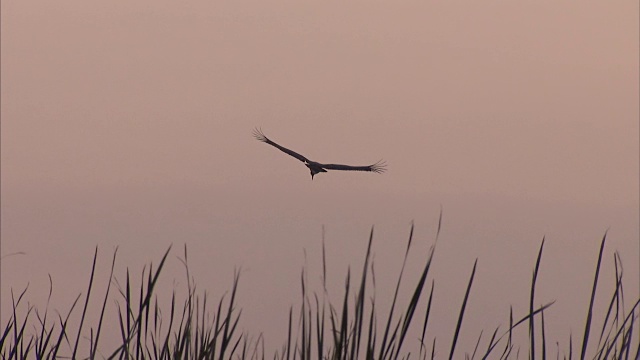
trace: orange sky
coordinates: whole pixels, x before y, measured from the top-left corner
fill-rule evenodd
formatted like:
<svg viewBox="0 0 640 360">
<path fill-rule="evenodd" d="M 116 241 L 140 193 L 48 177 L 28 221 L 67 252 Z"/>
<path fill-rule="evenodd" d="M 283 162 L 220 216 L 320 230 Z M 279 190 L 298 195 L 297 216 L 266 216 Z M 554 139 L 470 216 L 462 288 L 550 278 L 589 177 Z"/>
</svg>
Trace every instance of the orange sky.
<svg viewBox="0 0 640 360">
<path fill-rule="evenodd" d="M 557 299 L 551 322 L 561 343 L 582 325 L 600 238 L 610 228 L 605 266 L 613 267 L 613 251 L 620 250 L 626 271 L 627 294 L 638 294 L 638 173 L 638 3 L 627 1 L 482 1 L 325 1 L 313 3 L 294 1 L 163 1 L 92 2 L 70 0 L 61 2 L 27 1 L 2 2 L 2 178 L 2 253 L 27 252 L 2 260 L 2 323 L 6 320 L 9 292 L 31 283 L 33 303 L 40 303 L 51 273 L 54 281 L 54 299 L 63 311 L 86 285 L 94 247 L 99 244 L 105 267 L 113 247 L 119 246 L 119 273 L 156 261 L 172 242 L 177 257 L 186 243 L 198 286 L 215 294 L 228 286 L 235 266 L 244 268 L 240 296 L 245 327 L 254 332 L 269 330 L 268 345 L 277 348 L 283 340 L 289 304 L 298 304 L 299 278 L 305 248 L 312 271 L 319 270 L 321 226 L 325 224 L 327 248 L 334 282 L 341 285 L 347 264 L 360 268 L 370 226 L 376 225 L 374 248 L 381 284 L 392 287 L 412 218 L 423 249 L 431 244 L 440 207 L 444 208 L 444 228 L 434 264 L 440 306 L 458 308 L 474 258 L 480 258 L 470 327 L 488 330 L 507 320 L 509 304 L 526 312 L 530 277 L 541 237 L 548 237 L 540 278 L 540 302 Z M 307 169 L 294 159 L 252 138 L 251 129 L 259 126 L 273 140 L 317 161 L 360 165 L 386 159 L 389 170 L 384 174 L 330 172 L 311 180 Z M 176 257 L 165 281 L 183 278 Z M 456 319 L 438 316 L 446 337 Z"/>
</svg>

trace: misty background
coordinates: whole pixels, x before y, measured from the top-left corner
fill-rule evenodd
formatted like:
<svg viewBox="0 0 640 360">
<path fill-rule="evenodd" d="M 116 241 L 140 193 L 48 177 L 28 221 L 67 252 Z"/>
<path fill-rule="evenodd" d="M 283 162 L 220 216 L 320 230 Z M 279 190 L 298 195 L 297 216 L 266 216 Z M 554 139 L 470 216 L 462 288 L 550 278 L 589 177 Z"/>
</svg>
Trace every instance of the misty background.
<svg viewBox="0 0 640 360">
<path fill-rule="evenodd" d="M 168 299 L 172 288 L 184 287 L 183 247 L 187 245 L 189 266 L 199 288 L 217 299 L 230 287 L 234 269 L 241 269 L 238 303 L 243 309 L 241 327 L 254 334 L 264 332 L 268 347 L 278 348 L 285 339 L 289 306 L 300 302 L 300 273 L 305 263 L 311 280 L 320 278 L 323 225 L 332 300 L 339 301 L 347 268 L 360 272 L 370 230 L 373 225 L 377 296 L 383 309 L 392 296 L 412 220 L 416 226 L 416 247 L 411 254 L 407 282 L 415 277 L 434 239 L 441 208 L 444 222 L 433 264 L 435 323 L 443 338 L 451 335 L 474 259 L 480 259 L 465 323 L 469 332 L 462 340 L 472 344 L 480 330 L 507 323 L 509 305 L 522 316 L 527 312 L 530 280 L 541 239 L 546 238 L 536 297 L 540 304 L 557 300 L 545 314 L 550 338 L 567 345 L 569 332 L 580 333 L 588 304 L 599 243 L 608 229 L 601 284 L 607 297 L 614 285 L 613 253 L 618 250 L 624 263 L 625 294 L 637 299 L 639 288 L 638 3 L 625 1 L 445 2 L 421 1 L 192 1 L 188 3 L 166 1 L 88 2 L 2 1 L 1 254 L 26 253 L 1 259 L 1 324 L 8 320 L 12 294 L 29 285 L 28 302 L 44 307 L 51 277 L 53 281 L 52 307 L 65 314 L 75 297 L 86 289 L 93 252 L 99 246 L 97 292 L 104 290 L 112 254 L 117 246 L 116 275 L 122 282 L 127 267 L 135 275 L 173 244 L 162 286 Z M 260 127 L 269 138 L 316 161 L 361 165 L 384 159 L 389 166 L 385 174 L 330 172 L 311 179 L 305 165 L 252 137 L 254 127 Z M 601 309 L 609 299 L 603 295 L 595 305 Z"/>
</svg>

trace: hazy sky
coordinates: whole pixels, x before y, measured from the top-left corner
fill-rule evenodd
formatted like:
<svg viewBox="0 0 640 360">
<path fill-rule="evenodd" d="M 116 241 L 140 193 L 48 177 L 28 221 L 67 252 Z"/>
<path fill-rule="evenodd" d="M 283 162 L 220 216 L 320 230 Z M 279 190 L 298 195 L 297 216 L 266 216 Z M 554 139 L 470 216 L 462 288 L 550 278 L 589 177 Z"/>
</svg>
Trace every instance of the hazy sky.
<svg viewBox="0 0 640 360">
<path fill-rule="evenodd" d="M 165 277 L 167 290 L 184 279 L 177 257 L 186 243 L 193 275 L 199 287 L 217 298 L 229 286 L 235 266 L 243 269 L 239 298 L 245 330 L 266 333 L 268 347 L 279 347 L 284 340 L 289 305 L 299 303 L 299 278 L 306 250 L 310 273 L 315 280 L 320 274 L 321 226 L 325 225 L 328 263 L 338 299 L 348 264 L 360 270 L 370 226 L 375 225 L 374 247 L 379 297 L 390 297 L 411 222 L 415 219 L 418 244 L 408 278 L 414 277 L 434 236 L 440 207 L 444 212 L 444 225 L 434 263 L 436 319 L 444 338 L 450 337 L 474 259 L 480 259 L 468 317 L 468 341 L 508 320 L 509 304 L 522 314 L 527 311 L 529 283 L 541 238 L 547 236 L 537 293 L 540 303 L 557 300 L 547 320 L 561 344 L 582 327 L 600 239 L 609 228 L 602 285 L 607 297 L 613 285 L 613 251 L 618 250 L 624 263 L 627 295 L 637 300 L 639 278 L 638 5 L 636 1 L 318 1 L 109 1 L 2 1 L 2 121 L 1 136 L 2 254 L 27 253 L 2 259 L 2 323 L 6 322 L 10 293 L 30 283 L 30 302 L 44 305 L 49 273 L 54 281 L 53 300 L 62 313 L 86 287 L 94 247 L 100 246 L 100 267 L 106 270 L 114 247 L 120 246 L 116 274 L 121 280 L 127 266 L 137 274 L 145 263 L 157 262 L 171 243 L 174 247 Z M 251 129 L 260 126 L 269 138 L 320 162 L 369 164 L 383 158 L 389 164 L 386 174 L 329 172 L 311 180 L 307 169 L 298 161 L 252 138 Z"/>
</svg>

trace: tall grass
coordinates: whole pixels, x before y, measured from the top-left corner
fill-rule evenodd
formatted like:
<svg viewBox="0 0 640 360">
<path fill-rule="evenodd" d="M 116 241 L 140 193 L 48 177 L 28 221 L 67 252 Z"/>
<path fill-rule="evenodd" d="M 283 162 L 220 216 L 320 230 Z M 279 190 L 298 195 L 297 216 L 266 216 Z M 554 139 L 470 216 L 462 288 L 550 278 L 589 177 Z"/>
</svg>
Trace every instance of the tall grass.
<svg viewBox="0 0 640 360">
<path fill-rule="evenodd" d="M 197 292 L 194 279 L 190 275 L 185 246 L 182 260 L 187 276 L 187 293 L 179 304 L 175 290 L 169 295 L 156 292 L 157 283 L 171 249 L 167 249 L 156 268 L 152 263 L 142 271 L 140 288 L 134 290 L 128 269 L 124 285 L 117 282 L 113 276 L 117 249 L 114 254 L 104 298 L 92 299 L 98 249 L 94 253 L 92 268 L 85 295 L 76 297 L 65 316 L 53 316 L 48 304 L 42 312 L 25 303 L 26 289 L 17 294 L 10 288 L 12 312 L 0 335 L 0 355 L 2 359 L 106 358 L 111 359 L 365 359 L 435 359 L 448 352 L 448 358 L 508 359 L 520 357 L 520 349 L 529 349 L 528 358 L 546 360 L 549 341 L 546 337 L 545 314 L 554 302 L 535 307 L 535 292 L 544 245 L 543 238 L 535 263 L 531 285 L 528 313 L 515 317 L 511 308 L 508 324 L 504 329 L 494 328 L 489 339 L 483 341 L 481 333 L 472 349 L 458 349 L 468 303 L 473 300 L 473 284 L 478 262 L 473 264 L 464 296 L 461 300 L 455 330 L 450 339 L 428 340 L 435 284 L 430 271 L 438 240 L 440 225 L 434 243 L 427 253 L 417 281 L 407 286 L 403 283 L 407 259 L 412 248 L 414 229 L 412 224 L 388 313 L 379 313 L 377 307 L 375 274 L 371 251 L 374 235 L 371 230 L 359 276 L 347 270 L 341 302 L 333 303 L 329 300 L 326 275 L 327 265 L 323 233 L 322 252 L 322 289 L 315 291 L 310 290 L 305 268 L 300 275 L 301 299 L 299 305 L 289 310 L 287 335 L 283 334 L 283 345 L 273 354 L 266 354 L 262 334 L 255 337 L 238 331 L 241 312 L 235 301 L 240 277 L 235 271 L 230 292 L 211 305 L 207 295 Z M 614 253 L 615 285 L 600 329 L 593 329 L 594 307 L 607 234 L 602 239 L 595 270 L 590 301 L 586 310 L 585 325 L 579 348 L 580 359 L 639 359 L 640 348 L 635 331 L 639 324 L 638 315 L 640 300 L 635 300 L 630 310 L 626 310 L 620 256 Z M 99 347 L 108 300 L 115 300 L 118 309 L 115 315 L 119 325 L 119 345 L 109 349 Z M 528 344 L 514 344 L 514 331 L 525 323 L 529 326 Z M 88 324 L 87 310 L 90 301 L 100 301 L 100 313 L 96 323 Z M 419 349 L 407 348 L 407 337 L 414 326 L 420 335 Z M 562 352 L 558 346 L 555 358 L 574 359 L 573 338 L 570 334 L 569 347 Z M 158 296 L 170 299 L 169 315 L 165 317 Z M 82 306 L 79 323 L 70 327 L 69 317 Z M 401 301 L 401 289 L 407 288 L 408 301 Z M 445 352 L 436 349 L 439 344 L 449 349 Z M 111 290 L 112 283 L 118 288 L 115 296 Z"/>
</svg>

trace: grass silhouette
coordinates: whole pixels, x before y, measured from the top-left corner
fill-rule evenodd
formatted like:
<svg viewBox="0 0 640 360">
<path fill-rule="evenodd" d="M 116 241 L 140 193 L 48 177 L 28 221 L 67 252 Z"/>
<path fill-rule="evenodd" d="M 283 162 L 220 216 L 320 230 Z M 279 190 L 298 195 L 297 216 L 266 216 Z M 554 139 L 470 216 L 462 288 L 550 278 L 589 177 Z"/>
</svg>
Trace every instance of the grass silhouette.
<svg viewBox="0 0 640 360">
<path fill-rule="evenodd" d="M 440 230 L 440 220 L 434 244 L 429 250 L 417 282 L 409 287 L 411 296 L 406 304 L 400 304 L 400 289 L 413 239 L 413 224 L 410 230 L 405 253 L 388 314 L 377 314 L 375 294 L 375 274 L 371 256 L 374 233 L 371 229 L 359 283 L 352 282 L 351 270 L 347 271 L 341 302 L 335 304 L 327 300 L 327 266 L 323 234 L 322 251 L 322 290 L 310 291 L 304 268 L 301 275 L 302 300 L 297 313 L 292 305 L 289 311 L 288 328 L 282 347 L 273 354 L 266 354 L 262 334 L 255 339 L 237 329 L 242 314 L 235 301 L 241 274 L 235 270 L 231 290 L 211 308 L 206 294 L 196 293 L 195 282 L 190 275 L 185 245 L 183 262 L 188 280 L 185 301 L 178 304 L 175 289 L 171 297 L 169 317 L 164 318 L 155 290 L 171 247 L 164 254 L 157 267 L 150 265 L 142 271 L 142 284 L 139 289 L 132 289 L 129 270 L 123 287 L 118 284 L 113 275 L 117 253 L 116 249 L 104 298 L 92 300 L 98 248 L 94 254 L 92 268 L 85 296 L 78 295 L 64 317 L 58 313 L 54 321 L 48 306 L 42 313 L 25 303 L 26 288 L 17 295 L 11 290 L 12 312 L 0 335 L 0 358 L 5 359 L 105 358 L 112 359 L 352 359 L 436 359 L 436 338 L 426 343 L 435 285 L 434 279 L 428 280 Z M 579 347 L 579 359 L 639 359 L 640 349 L 634 330 L 639 325 L 638 310 L 640 300 L 635 300 L 630 312 L 625 311 L 621 261 L 618 253 L 614 254 L 616 284 L 600 329 L 593 329 L 594 304 L 607 234 L 602 239 L 594 276 L 590 301 L 586 313 L 584 332 Z M 531 283 L 529 313 L 515 319 L 511 308 L 508 327 L 494 330 L 488 342 L 483 343 L 481 333 L 473 349 L 464 349 L 464 358 L 479 359 L 506 359 L 519 357 L 520 349 L 528 349 L 530 359 L 546 359 L 547 347 L 544 313 L 552 306 L 553 302 L 534 308 L 536 286 L 544 245 L 543 238 L 537 257 Z M 98 352 L 108 300 L 116 301 L 120 336 L 119 346 Z M 477 258 L 471 271 L 464 296 L 461 300 L 455 331 L 449 342 L 448 359 L 461 358 L 458 340 L 464 328 L 464 316 L 473 291 L 473 283 L 477 265 Z M 90 301 L 101 301 L 99 320 L 89 328 L 87 336 L 87 309 Z M 405 348 L 408 332 L 416 322 L 421 335 L 419 350 Z M 514 344 L 514 330 L 524 324 L 529 326 L 528 344 Z M 71 327 L 68 320 L 81 303 L 83 307 L 78 325 Z M 564 355 L 565 359 L 577 358 L 572 335 Z M 588 353 L 590 343 L 596 342 L 594 332 L 599 333 L 593 352 Z M 115 283 L 119 289 L 115 299 L 110 287 Z M 417 311 L 419 303 L 425 307 L 424 313 Z M 541 353 L 536 353 L 536 344 L 541 344 Z M 538 324 L 542 329 L 538 335 L 535 330 Z M 138 291 L 136 303 L 132 291 Z M 82 353 L 82 347 L 88 348 L 88 352 Z M 35 330 L 28 334 L 27 327 Z"/>
</svg>

